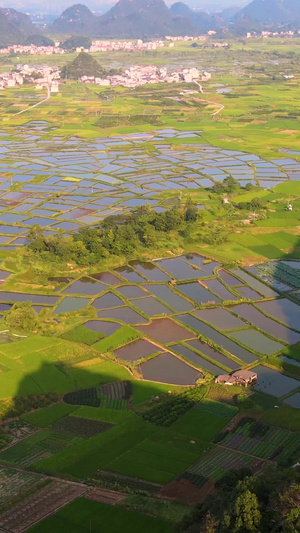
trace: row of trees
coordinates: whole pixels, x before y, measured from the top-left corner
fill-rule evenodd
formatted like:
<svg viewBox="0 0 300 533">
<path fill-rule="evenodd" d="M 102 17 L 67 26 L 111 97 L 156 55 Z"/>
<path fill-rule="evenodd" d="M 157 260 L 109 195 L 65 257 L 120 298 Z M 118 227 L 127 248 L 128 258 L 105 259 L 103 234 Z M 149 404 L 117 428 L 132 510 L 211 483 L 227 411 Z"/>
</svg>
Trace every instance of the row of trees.
<svg viewBox="0 0 300 533">
<path fill-rule="evenodd" d="M 37 225 L 33 226 L 27 237 L 29 242 L 28 249 L 41 259 L 49 261 L 74 262 L 81 266 L 92 265 L 111 255 L 124 256 L 130 256 L 136 249 L 155 247 L 160 238 L 173 231 L 181 231 L 183 235 L 189 226 L 196 222 L 199 215 L 197 208 L 189 199 L 184 207 L 174 207 L 164 212 L 157 213 L 148 206 L 142 207 L 132 212 L 122 215 L 108 217 L 97 227 L 89 227 L 80 229 L 78 233 L 71 236 L 45 236 L 42 229 Z"/>
</svg>

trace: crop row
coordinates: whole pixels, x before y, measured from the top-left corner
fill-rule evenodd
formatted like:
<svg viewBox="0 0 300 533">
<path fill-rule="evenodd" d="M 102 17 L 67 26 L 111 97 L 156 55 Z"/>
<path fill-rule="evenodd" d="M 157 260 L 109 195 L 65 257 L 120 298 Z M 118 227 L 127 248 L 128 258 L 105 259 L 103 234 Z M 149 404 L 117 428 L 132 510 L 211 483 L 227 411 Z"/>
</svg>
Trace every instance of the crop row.
<svg viewBox="0 0 300 533">
<path fill-rule="evenodd" d="M 266 435 L 264 440 L 267 441 L 271 441 L 273 445 L 277 445 L 280 446 L 285 442 L 288 437 L 288 432 L 282 429 L 276 428 L 271 428 Z"/>
<path fill-rule="evenodd" d="M 109 409 L 122 410 L 128 410 L 128 404 L 127 400 L 115 399 L 110 399 L 104 396 L 100 398 L 100 404 L 101 408 Z"/>
<path fill-rule="evenodd" d="M 221 417 L 230 419 L 238 412 L 238 408 L 227 404 L 212 400 L 204 398 L 195 408 L 200 411 L 210 414 L 217 415 Z"/>
<path fill-rule="evenodd" d="M 257 457 L 262 458 L 269 459 L 279 452 L 279 447 L 271 443 L 252 438 L 242 435 L 235 434 L 229 433 L 222 442 L 222 445 L 229 447 L 229 448 L 253 455 Z"/>
<path fill-rule="evenodd" d="M 132 393 L 132 385 L 130 381 L 122 381 L 103 385 L 98 391 L 98 396 L 99 394 L 107 396 L 110 399 L 127 400 L 131 397 Z"/>
<path fill-rule="evenodd" d="M 47 438 L 39 442 L 38 445 L 39 447 L 48 451 L 52 453 L 55 453 L 63 449 L 70 444 L 71 441 L 73 441 L 73 438 L 69 435 L 65 433 L 59 433 L 55 432 L 50 434 Z"/>
<path fill-rule="evenodd" d="M 165 401 L 145 411 L 142 415 L 145 420 L 160 426 L 168 427 L 184 414 L 201 401 L 205 393 L 206 388 L 202 386 L 198 386 L 190 389 L 179 395 L 173 395 Z"/>
<path fill-rule="evenodd" d="M 27 472 L 21 472 L 8 469 L 0 467 L 0 505 L 13 498 L 22 492 L 26 492 L 30 487 L 34 485 L 41 479 L 39 475 Z"/>
<path fill-rule="evenodd" d="M 14 463 L 19 465 L 23 467 L 29 467 L 33 465 L 35 463 L 50 456 L 51 454 L 50 452 L 37 447 L 33 447 L 35 448 L 32 448 L 25 454 L 20 458 L 14 460 Z"/>
<path fill-rule="evenodd" d="M 267 268 L 268 273 L 279 280 L 287 283 L 291 285 L 296 288 L 300 288 L 300 270 L 295 269 L 286 264 L 278 262 L 274 265 L 269 264 Z"/>
<path fill-rule="evenodd" d="M 227 471 L 231 469 L 238 469 L 249 466 L 251 465 L 252 459 L 246 455 L 242 455 L 234 451 L 218 448 L 209 452 L 194 465 L 188 469 L 188 472 L 192 473 L 213 479 L 219 479 Z"/>
<path fill-rule="evenodd" d="M 252 438 L 254 437 L 264 442 L 270 442 L 274 446 L 281 446 L 287 438 L 289 434 L 286 430 L 278 428 L 270 428 L 269 426 L 256 422 L 245 422 L 241 421 L 243 422 L 235 429 L 234 433 L 237 434 Z"/>
<path fill-rule="evenodd" d="M 300 455 L 300 433 L 298 432 L 290 435 L 284 444 L 284 449 L 281 455 L 280 456 L 280 461 L 285 461 L 291 458 L 293 458 L 294 454 L 296 454 L 298 460 L 298 455 Z"/>
</svg>

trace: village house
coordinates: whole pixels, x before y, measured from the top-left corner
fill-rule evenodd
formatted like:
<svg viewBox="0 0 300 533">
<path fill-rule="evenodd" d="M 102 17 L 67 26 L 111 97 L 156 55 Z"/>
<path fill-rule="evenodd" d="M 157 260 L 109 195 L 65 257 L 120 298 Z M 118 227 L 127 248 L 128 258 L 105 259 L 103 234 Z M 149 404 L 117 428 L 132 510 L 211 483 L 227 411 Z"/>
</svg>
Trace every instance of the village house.
<svg viewBox="0 0 300 533">
<path fill-rule="evenodd" d="M 215 383 L 226 385 L 239 385 L 246 386 L 250 385 L 254 382 L 257 381 L 258 377 L 257 373 L 247 370 L 240 370 L 235 372 L 231 375 L 227 374 L 220 375 L 215 378 Z"/>
</svg>

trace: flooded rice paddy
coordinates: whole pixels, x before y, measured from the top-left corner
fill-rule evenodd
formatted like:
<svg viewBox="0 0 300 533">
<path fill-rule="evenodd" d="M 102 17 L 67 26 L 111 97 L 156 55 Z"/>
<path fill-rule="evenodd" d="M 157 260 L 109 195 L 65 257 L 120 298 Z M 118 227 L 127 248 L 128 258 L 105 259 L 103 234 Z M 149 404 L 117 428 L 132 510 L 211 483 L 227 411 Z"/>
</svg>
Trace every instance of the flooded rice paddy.
<svg viewBox="0 0 300 533">
<path fill-rule="evenodd" d="M 299 306 L 295 303 L 287 299 L 284 298 L 280 299 L 263 302 L 257 304 L 265 313 L 294 329 L 300 331 L 300 323 Z"/>
<path fill-rule="evenodd" d="M 195 310 L 193 314 L 202 320 L 211 324 L 221 330 L 231 330 L 243 327 L 245 327 L 245 323 L 240 319 L 236 317 L 232 314 L 227 309 L 221 308 L 216 308 L 212 309 Z"/>
<path fill-rule="evenodd" d="M 88 141 L 75 137 L 70 140 L 58 136 L 50 139 L 46 136 L 51 127 L 45 122 L 42 129 L 33 121 L 19 127 L 19 132 L 12 136 L 4 133 L 0 137 L 0 209 L 1 235 L 0 247 L 21 246 L 24 242 L 24 237 L 32 225 L 37 223 L 52 234 L 62 230 L 68 232 L 76 231 L 84 225 L 97 224 L 109 214 L 122 213 L 133 208 L 148 204 L 161 212 L 165 207 L 159 196 L 162 190 L 183 190 L 213 186 L 215 182 L 221 181 L 229 174 L 244 184 L 249 182 L 267 186 L 293 179 L 297 174 L 297 162 L 292 159 L 280 159 L 269 161 L 241 152 L 211 147 L 201 137 L 201 132 L 193 131 L 182 133 L 172 128 L 167 134 L 162 129 L 150 134 L 127 134 L 111 137 L 102 137 Z M 161 261 L 162 270 L 167 265 L 167 269 L 177 280 L 192 279 L 191 267 L 187 266 L 183 269 L 176 259 Z M 159 269 L 145 263 L 136 268 L 151 281 L 164 281 L 168 278 Z M 181 139 L 180 144 L 172 145 L 170 139 Z M 189 145 L 188 140 L 193 137 L 196 142 Z M 207 272 L 204 265 L 200 263 L 199 268 Z M 152 149 L 147 150 L 150 142 Z M 139 281 L 136 277 L 130 281 Z"/>
<path fill-rule="evenodd" d="M 122 341 L 122 333 L 113 353 L 121 361 L 139 365 L 139 371 L 144 378 L 176 384 L 192 384 L 200 372 L 216 375 L 234 370 L 286 351 L 287 346 L 300 343 L 299 316 L 299 306 L 294 302 L 281 296 L 261 280 L 255 270 L 235 269 L 236 277 L 222 265 L 197 254 L 192 254 L 166 259 L 154 260 L 143 263 L 135 261 L 111 271 L 92 273 L 88 276 L 50 278 L 55 285 L 55 295 L 11 292 L 4 290 L 0 291 L 0 314 L 9 309 L 14 302 L 31 301 L 38 312 L 44 307 L 50 308 L 56 316 L 73 312 L 83 313 L 83 317 L 96 315 L 97 319 L 82 319 L 85 329 L 97 332 L 109 338 L 126 325 L 132 326 L 132 339 Z M 252 290 L 248 303 L 241 302 L 237 296 L 239 288 Z M 13 274 L 2 269 L 2 285 L 4 289 Z M 283 354 L 281 360 L 289 364 L 298 364 L 292 359 L 284 360 Z M 268 389 L 264 378 L 258 385 Z M 88 313 L 88 308 L 94 308 L 93 314 Z M 219 299 L 211 291 L 219 292 Z M 189 280 L 184 278 L 188 275 L 193 277 Z M 269 287 L 274 297 L 269 296 Z M 181 279 L 173 278 L 176 273 Z M 298 262 L 293 266 L 298 269 Z M 259 288 L 259 293 L 252 287 Z M 270 387 L 273 391 L 273 380 Z"/>
<path fill-rule="evenodd" d="M 199 366 L 203 369 L 208 371 L 215 375 L 221 375 L 225 371 L 221 368 L 202 357 L 197 353 L 183 344 L 178 344 L 171 347 L 172 351 L 181 355 L 187 360 L 194 365 Z"/>
<path fill-rule="evenodd" d="M 155 356 L 139 365 L 140 371 L 145 379 L 177 384 L 192 384 L 203 375 L 199 369 L 215 375 L 253 363 L 300 341 L 299 306 L 288 298 L 294 287 L 276 278 L 274 262 L 252 267 L 227 269 L 218 263 L 198 254 L 193 253 L 149 261 L 134 261 L 113 270 L 63 278 L 48 278 L 53 288 L 42 294 L 10 292 L 5 289 L 12 273 L 0 269 L 0 312 L 5 312 L 14 302 L 31 301 L 37 310 L 47 307 L 56 315 L 77 311 L 84 314 L 87 308 L 93 308 L 93 314 L 85 314 L 85 328 L 109 337 L 126 325 L 133 326 L 144 338 L 120 343 L 113 353 L 122 360 L 133 362 Z M 157 131 L 152 134 L 130 134 L 85 141 L 75 137 L 70 140 L 59 137 L 47 139 L 48 123 L 41 128 L 37 123 L 28 123 L 14 136 L 0 135 L 0 250 L 13 250 L 26 244 L 26 235 L 33 224 L 39 224 L 49 236 L 59 233 L 70 234 L 87 225 L 96 225 L 109 215 L 119 214 L 147 204 L 161 212 L 169 205 L 161 196 L 162 191 L 193 189 L 212 186 L 230 174 L 242 184 L 255 183 L 268 187 L 297 177 L 297 162 L 290 158 L 267 161 L 251 154 L 212 147 L 203 141 L 200 132 Z M 280 374 L 268 374 L 271 391 L 285 395 L 288 382 L 294 389 L 298 382 Z M 267 387 L 264 372 L 271 370 L 260 365 L 258 387 Z M 300 262 L 288 262 L 291 268 L 299 269 Z M 181 139 L 180 143 L 172 144 L 170 139 Z M 281 297 L 281 292 L 288 293 L 286 298 Z M 192 136 L 195 143 L 187 143 Z"/>
<path fill-rule="evenodd" d="M 236 340 L 242 344 L 247 346 L 255 351 L 263 354 L 270 355 L 284 349 L 284 346 L 278 342 L 271 339 L 266 336 L 260 332 L 256 330 L 252 329 L 247 329 L 239 331 L 229 333 L 231 337 Z"/>
<path fill-rule="evenodd" d="M 276 370 L 263 366 L 259 365 L 252 370 L 258 374 L 258 382 L 254 385 L 254 389 L 261 391 L 274 396 L 279 397 L 283 396 L 289 393 L 295 389 L 299 387 L 300 382 L 293 378 L 284 375 Z"/>
<path fill-rule="evenodd" d="M 160 351 L 159 347 L 145 339 L 140 339 L 130 343 L 114 351 L 114 354 L 119 358 L 130 362 L 135 361 L 147 357 Z"/>
<path fill-rule="evenodd" d="M 141 372 L 144 379 L 158 382 L 182 385 L 194 385 L 197 381 L 203 377 L 203 374 L 174 356 L 170 353 L 166 352 L 140 365 Z"/>
<path fill-rule="evenodd" d="M 194 335 L 190 331 L 186 329 L 182 326 L 176 323 L 172 320 L 168 318 L 163 318 L 159 319 L 155 319 L 148 325 L 138 327 L 138 330 L 145 335 L 153 339 L 157 342 L 164 344 L 170 343 L 176 341 L 184 340 L 192 338 Z"/>
<path fill-rule="evenodd" d="M 300 408 L 300 394 L 299 392 L 285 399 L 284 402 L 292 407 L 296 408 Z"/>
</svg>

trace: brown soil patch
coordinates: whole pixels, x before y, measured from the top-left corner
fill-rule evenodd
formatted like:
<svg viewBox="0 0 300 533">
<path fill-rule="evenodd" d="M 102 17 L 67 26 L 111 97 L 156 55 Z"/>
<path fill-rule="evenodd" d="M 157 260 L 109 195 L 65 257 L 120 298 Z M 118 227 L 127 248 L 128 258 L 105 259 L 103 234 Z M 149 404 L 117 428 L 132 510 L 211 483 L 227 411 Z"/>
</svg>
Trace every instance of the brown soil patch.
<svg viewBox="0 0 300 533">
<path fill-rule="evenodd" d="M 162 497 L 168 499 L 180 501 L 187 504 L 195 504 L 201 502 L 208 494 L 212 494 L 216 491 L 213 480 L 209 480 L 203 487 L 199 488 L 186 479 L 182 479 L 180 480 L 175 480 L 167 485 L 158 493 L 158 497 Z"/>
<path fill-rule="evenodd" d="M 280 134 L 293 135 L 291 134 L 298 133 L 298 130 L 293 130 L 285 129 L 287 130 L 283 130 L 279 131 Z"/>
</svg>

